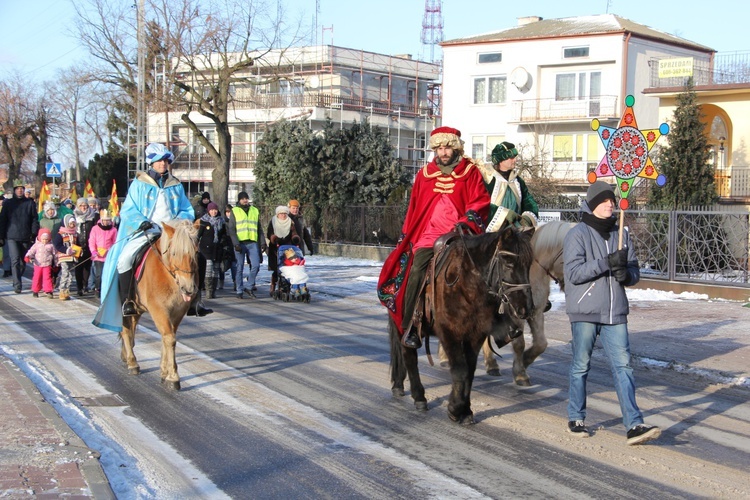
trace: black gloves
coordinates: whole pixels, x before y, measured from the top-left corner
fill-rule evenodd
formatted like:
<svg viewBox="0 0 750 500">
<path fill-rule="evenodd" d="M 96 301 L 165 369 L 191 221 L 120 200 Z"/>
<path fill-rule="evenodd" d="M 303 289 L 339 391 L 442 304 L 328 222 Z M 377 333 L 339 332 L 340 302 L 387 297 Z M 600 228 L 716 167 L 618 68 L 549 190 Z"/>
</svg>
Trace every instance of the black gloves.
<svg viewBox="0 0 750 500">
<path fill-rule="evenodd" d="M 138 227 L 139 230 L 144 232 L 153 227 L 153 225 L 151 221 L 146 220 L 140 224 L 139 229 Z"/>
<path fill-rule="evenodd" d="M 619 283 L 623 283 L 628 280 L 627 261 L 627 249 L 620 249 L 608 255 L 608 264 L 613 276 Z"/>
<path fill-rule="evenodd" d="M 608 255 L 608 262 L 610 270 L 614 271 L 618 267 L 625 267 L 627 264 L 627 249 L 620 249 Z"/>
</svg>

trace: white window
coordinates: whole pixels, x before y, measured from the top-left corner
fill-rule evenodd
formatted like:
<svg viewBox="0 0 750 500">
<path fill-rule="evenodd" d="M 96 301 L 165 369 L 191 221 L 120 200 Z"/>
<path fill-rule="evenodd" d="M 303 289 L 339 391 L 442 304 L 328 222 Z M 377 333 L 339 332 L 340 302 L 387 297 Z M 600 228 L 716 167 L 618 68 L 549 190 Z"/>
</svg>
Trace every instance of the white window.
<svg viewBox="0 0 750 500">
<path fill-rule="evenodd" d="M 471 158 L 480 161 L 491 162 L 491 155 L 492 151 L 496 145 L 505 140 L 504 136 L 500 135 L 479 135 L 475 136 L 472 136 L 472 141 Z"/>
<path fill-rule="evenodd" d="M 478 64 L 497 63 L 502 62 L 502 53 L 498 52 L 492 53 L 482 53 L 478 54 L 477 61 Z"/>
<path fill-rule="evenodd" d="M 584 46 L 582 47 L 569 47 L 563 49 L 563 58 L 581 58 L 589 56 L 589 46 Z"/>
<path fill-rule="evenodd" d="M 556 162 L 585 162 L 592 168 L 596 167 L 602 156 L 603 152 L 599 150 L 601 141 L 596 133 L 589 134 L 559 134 L 553 136 L 553 149 L 552 160 Z"/>
<path fill-rule="evenodd" d="M 599 99 L 601 92 L 601 71 L 593 71 L 591 72 L 569 73 L 564 73 L 556 75 L 556 101 L 577 100 L 585 100 L 591 98 Z"/>
<path fill-rule="evenodd" d="M 474 96 L 473 100 L 474 104 L 497 104 L 506 102 L 507 84 L 507 76 L 491 76 L 489 77 L 474 78 Z"/>
</svg>

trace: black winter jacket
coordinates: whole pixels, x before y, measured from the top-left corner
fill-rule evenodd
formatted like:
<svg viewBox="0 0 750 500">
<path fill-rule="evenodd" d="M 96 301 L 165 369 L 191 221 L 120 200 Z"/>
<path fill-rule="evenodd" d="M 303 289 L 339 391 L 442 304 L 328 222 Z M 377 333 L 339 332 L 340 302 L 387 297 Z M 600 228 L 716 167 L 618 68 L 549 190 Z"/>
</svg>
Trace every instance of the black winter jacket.
<svg viewBox="0 0 750 500">
<path fill-rule="evenodd" d="M 34 200 L 27 198 L 18 198 L 14 196 L 13 198 L 4 200 L 0 214 L 0 239 L 5 240 L 11 240 L 31 242 L 35 239 L 39 229 L 39 224 L 36 203 Z"/>
</svg>

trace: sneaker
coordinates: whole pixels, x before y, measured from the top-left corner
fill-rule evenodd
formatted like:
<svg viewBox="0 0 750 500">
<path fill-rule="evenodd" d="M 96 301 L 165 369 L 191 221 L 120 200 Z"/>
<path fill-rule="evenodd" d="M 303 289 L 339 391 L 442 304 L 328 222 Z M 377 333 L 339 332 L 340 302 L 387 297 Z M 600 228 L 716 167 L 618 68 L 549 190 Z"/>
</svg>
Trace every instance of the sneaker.
<svg viewBox="0 0 750 500">
<path fill-rule="evenodd" d="M 248 294 L 249 298 L 253 299 L 257 298 L 256 297 L 255 293 L 252 290 L 246 289 L 243 291 Z"/>
<path fill-rule="evenodd" d="M 639 424 L 630 429 L 627 433 L 627 445 L 634 445 L 644 443 L 648 441 L 653 440 L 659 437 L 661 433 L 661 429 L 656 426 L 648 426 L 644 424 Z"/>
<path fill-rule="evenodd" d="M 583 420 L 578 420 L 574 421 L 568 421 L 568 432 L 576 436 L 584 438 L 589 437 L 589 433 L 587 429 Z"/>
<path fill-rule="evenodd" d="M 243 293 L 237 293 L 236 296 L 239 299 L 244 299 L 244 297 Z"/>
</svg>

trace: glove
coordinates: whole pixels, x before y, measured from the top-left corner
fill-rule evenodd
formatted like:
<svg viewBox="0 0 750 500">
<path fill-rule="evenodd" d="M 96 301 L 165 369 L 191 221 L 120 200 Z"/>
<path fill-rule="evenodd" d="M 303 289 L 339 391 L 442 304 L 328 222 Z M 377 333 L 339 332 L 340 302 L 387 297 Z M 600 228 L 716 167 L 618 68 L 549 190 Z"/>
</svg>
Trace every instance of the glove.
<svg viewBox="0 0 750 500">
<path fill-rule="evenodd" d="M 266 244 L 267 243 L 262 243 L 260 247 L 261 253 L 261 257 L 262 259 L 262 254 L 266 252 L 268 248 Z"/>
<path fill-rule="evenodd" d="M 241 248 L 239 244 L 235 245 L 234 246 L 234 250 L 237 252 L 241 252 Z"/>
<path fill-rule="evenodd" d="M 271 235 L 269 238 L 270 242 L 275 245 L 279 244 L 278 243 L 278 237 L 275 235 Z"/>
<path fill-rule="evenodd" d="M 151 221 L 146 220 L 140 224 L 139 229 L 138 227 L 139 230 L 144 232 L 153 227 L 153 225 Z"/>
<path fill-rule="evenodd" d="M 615 278 L 619 283 L 623 283 L 627 281 L 628 279 L 628 272 L 626 267 L 617 267 L 612 271 L 613 275 Z"/>
<path fill-rule="evenodd" d="M 627 264 L 627 249 L 623 248 L 612 253 L 608 255 L 608 263 L 610 270 L 614 272 L 616 268 L 625 268 Z"/>
<path fill-rule="evenodd" d="M 24 261 L 27 263 L 30 263 L 31 261 L 32 260 L 28 257 L 24 257 Z"/>
<path fill-rule="evenodd" d="M 522 227 L 535 227 L 534 220 L 533 222 L 532 218 L 526 215 L 521 215 L 520 218 L 519 222 Z"/>
<path fill-rule="evenodd" d="M 519 220 L 521 218 L 520 217 L 516 212 L 512 210 L 508 210 L 507 213 L 505 220 L 509 223 L 513 223 Z"/>
</svg>

